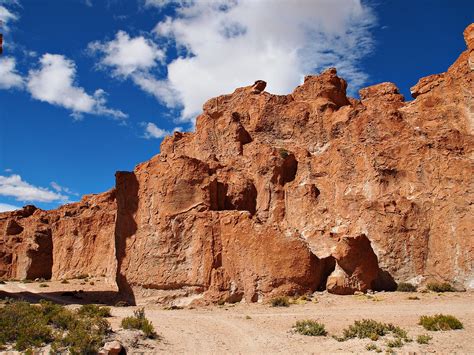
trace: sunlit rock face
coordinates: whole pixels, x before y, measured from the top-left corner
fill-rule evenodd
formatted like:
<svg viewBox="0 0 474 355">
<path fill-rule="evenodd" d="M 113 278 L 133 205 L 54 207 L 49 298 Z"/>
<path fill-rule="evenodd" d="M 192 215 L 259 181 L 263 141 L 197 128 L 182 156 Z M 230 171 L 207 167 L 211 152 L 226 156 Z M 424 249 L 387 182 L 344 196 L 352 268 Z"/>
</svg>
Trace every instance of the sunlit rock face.
<svg viewBox="0 0 474 355">
<path fill-rule="evenodd" d="M 281 294 L 299 294 L 327 289 L 330 293 L 345 294 L 372 289 L 393 289 L 398 281 L 426 282 L 430 280 L 448 281 L 459 287 L 473 287 L 474 227 L 473 194 L 474 118 L 473 24 L 464 33 L 468 48 L 446 72 L 423 78 L 411 90 L 414 100 L 407 102 L 393 83 L 383 83 L 360 90 L 360 100 L 346 97 L 346 83 L 333 68 L 307 78 L 291 94 L 280 96 L 264 92 L 265 83 L 261 81 L 207 101 L 196 123 L 196 133 L 175 133 L 163 141 L 160 154 L 137 166 L 133 172 L 117 172 L 115 189 L 104 194 L 87 196 L 80 202 L 51 211 L 36 210 L 31 206 L 19 211 L 0 214 L 0 278 L 46 277 L 61 278 L 79 274 L 106 275 L 130 299 L 145 297 L 161 301 L 259 301 Z"/>
</svg>

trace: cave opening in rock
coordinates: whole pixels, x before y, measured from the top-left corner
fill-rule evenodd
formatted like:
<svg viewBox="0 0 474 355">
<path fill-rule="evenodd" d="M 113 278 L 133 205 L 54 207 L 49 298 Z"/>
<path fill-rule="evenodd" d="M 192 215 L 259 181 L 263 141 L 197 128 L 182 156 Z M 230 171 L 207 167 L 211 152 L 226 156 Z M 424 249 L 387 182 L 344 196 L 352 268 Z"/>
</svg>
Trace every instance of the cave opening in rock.
<svg viewBox="0 0 474 355">
<path fill-rule="evenodd" d="M 328 277 L 330 276 L 335 269 L 336 265 L 336 261 L 334 257 L 330 256 L 328 256 L 328 257 L 320 259 L 321 267 L 321 275 L 320 279 L 319 286 L 316 291 L 322 291 L 326 290 L 326 286 Z"/>
<path fill-rule="evenodd" d="M 211 191 L 211 209 L 219 211 L 234 210 L 247 211 L 254 215 L 256 211 L 257 199 L 257 191 L 253 183 L 247 182 L 241 186 L 233 188 L 226 183 L 216 182 L 215 186 Z"/>
<path fill-rule="evenodd" d="M 50 229 L 42 231 L 37 231 L 35 234 L 35 241 L 37 245 L 36 250 L 28 250 L 28 257 L 30 258 L 31 262 L 26 274 L 26 279 L 32 279 L 41 278 L 49 280 L 52 276 L 53 258 L 53 249 L 52 234 Z"/>
</svg>

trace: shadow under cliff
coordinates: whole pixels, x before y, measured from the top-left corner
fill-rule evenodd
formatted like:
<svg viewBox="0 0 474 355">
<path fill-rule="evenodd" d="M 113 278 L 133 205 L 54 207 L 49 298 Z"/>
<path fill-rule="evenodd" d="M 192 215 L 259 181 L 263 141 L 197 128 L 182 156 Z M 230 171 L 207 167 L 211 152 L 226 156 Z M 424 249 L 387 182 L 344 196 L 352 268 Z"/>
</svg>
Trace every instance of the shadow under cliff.
<svg viewBox="0 0 474 355">
<path fill-rule="evenodd" d="M 115 175 L 116 179 L 116 188 L 117 214 L 115 228 L 115 245 L 117 265 L 116 281 L 118 286 L 121 299 L 132 305 L 137 304 L 133 290 L 129 284 L 122 268 L 124 259 L 126 255 L 127 239 L 134 235 L 137 230 L 137 225 L 134 216 L 138 208 L 138 191 L 139 185 L 135 174 L 131 172 L 118 171 Z"/>
<path fill-rule="evenodd" d="M 103 304 L 111 306 L 115 306 L 122 298 L 119 292 L 113 291 L 84 291 L 80 290 L 72 291 L 64 291 L 44 292 L 38 293 L 27 291 L 11 292 L 3 290 L 0 290 L 0 299 L 5 299 L 9 298 L 26 301 L 30 303 L 37 303 L 41 300 L 47 300 L 55 303 L 67 305 L 72 304 Z"/>
</svg>

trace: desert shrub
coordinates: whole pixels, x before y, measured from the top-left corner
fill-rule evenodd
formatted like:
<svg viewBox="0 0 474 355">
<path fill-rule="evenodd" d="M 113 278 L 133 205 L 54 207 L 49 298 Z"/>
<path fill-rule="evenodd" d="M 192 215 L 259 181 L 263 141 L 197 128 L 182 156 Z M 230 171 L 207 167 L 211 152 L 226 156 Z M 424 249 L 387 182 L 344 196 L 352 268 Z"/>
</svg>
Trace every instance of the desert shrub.
<svg viewBox="0 0 474 355">
<path fill-rule="evenodd" d="M 386 342 L 386 346 L 390 348 L 399 348 L 403 346 L 403 343 L 401 339 L 399 338 L 394 338 L 396 339 L 389 340 Z"/>
<path fill-rule="evenodd" d="M 428 344 L 429 342 L 432 338 L 431 336 L 426 334 L 421 334 L 423 335 L 419 335 L 416 340 L 418 344 Z"/>
<path fill-rule="evenodd" d="M 297 333 L 308 336 L 326 336 L 327 334 L 324 324 L 322 324 L 312 320 L 304 320 L 300 321 L 297 321 L 293 328 Z"/>
<path fill-rule="evenodd" d="M 81 319 L 71 324 L 67 332 L 64 337 L 58 337 L 54 343 L 52 349 L 53 347 L 54 352 L 60 352 L 61 348 L 66 348 L 72 354 L 95 354 L 104 343 L 104 338 L 110 331 L 110 325 L 104 318 L 79 318 Z"/>
<path fill-rule="evenodd" d="M 410 296 L 409 295 L 408 300 L 420 300 L 420 298 L 416 296 Z"/>
<path fill-rule="evenodd" d="M 69 284 L 69 281 L 65 279 L 64 278 L 61 282 L 61 284 Z"/>
<path fill-rule="evenodd" d="M 451 284 L 447 283 L 444 283 L 432 282 L 427 284 L 427 289 L 434 292 L 455 292 L 455 290 Z"/>
<path fill-rule="evenodd" d="M 122 319 L 121 326 L 125 329 L 134 329 L 141 330 L 147 338 L 156 338 L 156 333 L 152 324 L 145 316 L 144 307 L 134 311 L 134 316 L 127 317 Z"/>
<path fill-rule="evenodd" d="M 271 303 L 272 307 L 288 307 L 290 306 L 290 302 L 288 297 L 286 296 L 279 296 L 281 297 L 276 297 L 271 300 Z"/>
<path fill-rule="evenodd" d="M 127 307 L 131 305 L 126 301 L 120 300 L 121 301 L 117 301 L 115 305 L 115 307 Z"/>
<path fill-rule="evenodd" d="M 378 353 L 380 353 L 382 350 L 374 343 L 370 343 L 366 345 L 365 349 L 368 351 L 374 351 Z"/>
<path fill-rule="evenodd" d="M 32 347 L 39 347 L 53 340 L 52 330 L 47 325 L 46 320 L 42 317 L 40 308 L 29 304 L 29 303 L 21 301 L 22 302 L 12 302 L 5 305 L 0 313 L 0 345 L 4 345 L 8 343 L 15 343 L 15 350 L 22 351 Z"/>
<path fill-rule="evenodd" d="M 417 288 L 413 284 L 404 282 L 402 282 L 397 284 L 397 291 L 402 292 L 416 292 Z"/>
<path fill-rule="evenodd" d="M 111 317 L 110 307 L 100 306 L 93 304 L 88 304 L 81 306 L 78 311 L 78 314 L 83 316 L 94 317 L 101 317 L 103 318 L 107 317 Z"/>
<path fill-rule="evenodd" d="M 79 274 L 81 275 L 78 275 L 77 274 L 76 279 L 87 279 L 89 277 L 88 274 Z"/>
<path fill-rule="evenodd" d="M 461 321 L 459 321 L 455 316 L 449 315 L 438 314 L 433 316 L 421 316 L 418 324 L 423 326 L 427 330 L 435 331 L 444 330 L 448 330 L 463 329 L 463 325 Z"/>
<path fill-rule="evenodd" d="M 44 283 L 42 283 L 40 284 L 39 285 L 40 288 L 45 288 L 50 286 Z"/>
<path fill-rule="evenodd" d="M 284 159 L 285 159 L 289 156 L 289 152 L 285 149 L 284 148 L 280 148 L 279 151 L 280 157 Z"/>
<path fill-rule="evenodd" d="M 343 337 L 335 337 L 338 341 L 342 341 L 347 340 L 353 338 L 368 338 L 374 341 L 378 340 L 380 336 L 381 337 L 391 333 L 397 338 L 407 341 L 407 342 L 412 340 L 408 338 L 407 332 L 403 329 L 399 327 L 389 323 L 383 323 L 370 319 L 364 319 L 360 321 L 355 321 L 354 324 L 343 330 Z"/>
<path fill-rule="evenodd" d="M 52 343 L 53 352 L 65 352 L 66 350 L 72 354 L 88 354 L 97 352 L 103 344 L 105 336 L 110 330 L 110 324 L 100 316 L 92 316 L 67 309 L 63 306 L 42 300 L 39 305 L 31 305 L 26 302 L 13 301 L 5 305 L 0 313 L 0 346 L 11 343 L 19 351 L 29 350 Z"/>
</svg>

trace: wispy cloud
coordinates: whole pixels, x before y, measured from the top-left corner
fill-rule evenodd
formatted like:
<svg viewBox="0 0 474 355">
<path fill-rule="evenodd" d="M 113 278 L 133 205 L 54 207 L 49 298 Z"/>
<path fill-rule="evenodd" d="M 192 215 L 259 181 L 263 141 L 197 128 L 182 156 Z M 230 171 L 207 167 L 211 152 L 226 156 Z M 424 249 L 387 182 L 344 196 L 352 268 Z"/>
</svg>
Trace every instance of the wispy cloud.
<svg viewBox="0 0 474 355">
<path fill-rule="evenodd" d="M 182 127 L 176 127 L 171 131 L 160 128 L 155 124 L 151 122 L 144 122 L 143 124 L 145 132 L 144 134 L 144 138 L 149 139 L 155 138 L 158 139 L 164 138 L 165 136 L 170 135 L 174 132 L 177 131 L 182 131 Z"/>
<path fill-rule="evenodd" d="M 22 208 L 20 207 L 9 204 L 4 203 L 0 203 L 0 212 L 2 212 L 13 211 Z"/>
<path fill-rule="evenodd" d="M 50 185 L 56 192 L 61 193 L 65 193 L 69 195 L 79 196 L 79 194 L 73 191 L 67 187 L 62 186 L 57 183 L 53 181 L 53 182 L 50 183 Z"/>
<path fill-rule="evenodd" d="M 18 15 L 12 12 L 4 6 L 0 4 L 0 20 L 2 24 L 2 28 L 4 32 L 8 32 L 9 30 L 9 23 L 18 20 Z"/>
<path fill-rule="evenodd" d="M 27 80 L 27 88 L 33 98 L 71 110 L 73 117 L 80 118 L 83 113 L 110 116 L 119 119 L 123 119 L 128 116 L 121 111 L 107 107 L 106 93 L 102 89 L 98 89 L 91 95 L 86 93 L 84 89 L 75 84 L 76 78 L 76 67 L 74 62 L 62 55 L 45 53 L 40 59 L 39 68 L 30 70 Z"/>
<path fill-rule="evenodd" d="M 8 176 L 0 176 L 0 196 L 14 197 L 17 201 L 56 202 L 56 201 L 65 202 L 70 198 L 66 195 L 52 191 L 47 188 L 35 186 L 23 180 L 20 175 L 15 174 Z"/>
</svg>

